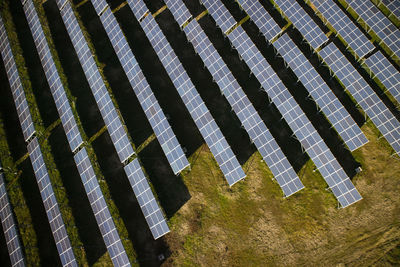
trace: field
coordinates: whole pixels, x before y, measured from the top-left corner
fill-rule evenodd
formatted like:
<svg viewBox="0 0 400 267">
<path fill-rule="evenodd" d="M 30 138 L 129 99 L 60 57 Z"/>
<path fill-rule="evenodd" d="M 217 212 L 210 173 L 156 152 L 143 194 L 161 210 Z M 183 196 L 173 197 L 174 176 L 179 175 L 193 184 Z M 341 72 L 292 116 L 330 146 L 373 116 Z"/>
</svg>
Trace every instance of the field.
<svg viewBox="0 0 400 267">
<path fill-rule="evenodd" d="M 89 1 L 75 0 L 71 2 L 108 89 L 160 205 L 165 213 L 171 232 L 158 240 L 153 239 L 118 157 L 62 20 L 55 2 L 34 0 L 55 61 L 106 201 L 132 264 L 146 266 L 400 266 L 400 159 L 338 80 L 332 77 L 328 68 L 303 40 L 300 32 L 274 9 L 271 1 L 261 1 L 268 11 L 307 57 L 361 128 L 370 142 L 353 152 L 349 151 L 336 131 L 292 71 L 259 33 L 258 29 L 234 1 L 223 1 L 289 90 L 353 182 L 364 199 L 346 208 L 341 208 L 320 174 L 281 115 L 249 68 L 198 1 L 184 1 L 194 17 L 201 15 L 200 24 L 228 66 L 297 173 L 306 188 L 285 199 L 278 184 L 209 72 L 161 0 L 145 1 L 237 157 L 247 177 L 233 186 L 229 186 L 164 68 L 128 5 L 123 0 L 107 1 L 114 13 L 135 56 L 190 162 L 190 167 L 177 176 L 173 173 L 94 9 Z M 12 48 L 45 158 L 61 209 L 80 266 L 108 266 L 112 265 L 78 173 L 46 79 L 20 1 L 0 0 L 0 13 L 5 22 Z M 28 266 L 56 266 L 60 263 L 20 127 L 3 63 L 0 57 L 0 159 L 4 167 L 8 192 L 18 226 Z M 311 6 L 299 1 L 321 28 L 348 58 L 396 117 L 400 119 L 398 104 L 365 70 L 337 36 L 314 14 Z M 10 265 L 4 236 L 0 233 L 0 262 Z"/>
</svg>

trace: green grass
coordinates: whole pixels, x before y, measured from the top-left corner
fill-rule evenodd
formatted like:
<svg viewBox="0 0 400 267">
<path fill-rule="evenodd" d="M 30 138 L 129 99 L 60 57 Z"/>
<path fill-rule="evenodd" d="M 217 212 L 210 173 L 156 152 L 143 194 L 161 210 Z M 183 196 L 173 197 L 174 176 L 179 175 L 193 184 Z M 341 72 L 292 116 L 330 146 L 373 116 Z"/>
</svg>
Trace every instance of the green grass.
<svg viewBox="0 0 400 267">
<path fill-rule="evenodd" d="M 399 244 L 400 226 L 397 217 L 400 205 L 398 194 L 400 187 L 400 161 L 395 157 L 391 157 L 391 149 L 384 139 L 379 139 L 375 128 L 370 122 L 362 127 L 370 142 L 363 147 L 354 152 L 355 159 L 362 164 L 363 171 L 352 179 L 364 199 L 344 209 L 338 209 L 336 200 L 331 192 L 327 190 L 325 182 L 310 160 L 298 173 L 306 188 L 285 199 L 277 183 L 271 179 L 271 173 L 256 151 L 244 166 L 247 173 L 246 179 L 229 188 L 209 151 L 205 146 L 199 149 L 191 158 L 192 168 L 191 172 L 183 175 L 183 179 L 192 197 L 173 217 L 170 221 L 172 232 L 165 237 L 173 254 L 164 265 L 201 266 L 271 266 L 326 265 L 331 266 L 340 263 L 351 265 L 368 265 L 380 259 L 395 259 L 396 250 L 391 250 Z"/>
</svg>

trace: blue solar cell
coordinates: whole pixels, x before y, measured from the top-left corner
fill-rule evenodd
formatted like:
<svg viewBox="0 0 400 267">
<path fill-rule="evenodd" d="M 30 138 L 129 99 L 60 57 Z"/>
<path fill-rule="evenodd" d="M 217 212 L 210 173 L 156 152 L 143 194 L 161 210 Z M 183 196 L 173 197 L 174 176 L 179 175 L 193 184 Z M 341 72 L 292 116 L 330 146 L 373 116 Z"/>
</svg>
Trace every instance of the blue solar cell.
<svg viewBox="0 0 400 267">
<path fill-rule="evenodd" d="M 109 94 L 89 48 L 71 7 L 68 3 L 61 12 L 61 14 L 72 42 L 88 82 L 104 121 L 121 162 L 125 162 L 128 158 L 134 154 L 134 150 L 130 143 L 129 139 Z"/>
<path fill-rule="evenodd" d="M 346 87 L 379 130 L 396 152 L 400 156 L 400 123 L 380 99 L 368 84 L 333 43 L 332 43 L 320 51 L 320 55 L 336 75 Z"/>
<path fill-rule="evenodd" d="M 183 29 L 188 39 L 193 45 L 196 51 L 200 56 L 224 95 L 233 109 L 271 171 L 284 192 L 285 196 L 289 196 L 294 193 L 300 190 L 304 187 L 294 170 L 257 112 L 217 51 L 196 20 L 193 20 Z"/>
<path fill-rule="evenodd" d="M 32 0 L 28 0 L 23 7 L 39 56 L 54 100 L 69 144 L 72 151 L 74 152 L 83 142 L 77 125 L 69 102 L 50 51 L 37 14 Z"/>
<path fill-rule="evenodd" d="M 275 2 L 279 7 L 291 21 L 293 24 L 300 32 L 312 47 L 316 49 L 329 40 L 327 37 L 312 19 L 305 11 L 296 1 L 290 0 L 275 0 Z"/>
<path fill-rule="evenodd" d="M 177 174 L 190 165 L 167 119 L 151 89 L 130 48 L 111 10 L 106 10 L 101 17 L 101 20 L 117 55 L 143 110 L 150 123 L 161 146 L 174 173 Z M 95 68 L 95 64 L 93 60 L 92 68 Z M 103 90 L 106 94 L 106 89 L 104 85 Z"/>
<path fill-rule="evenodd" d="M 368 67 L 372 72 L 380 81 L 397 101 L 400 104 L 400 73 L 396 69 L 384 55 L 379 51 L 372 55 L 365 60 L 365 62 Z"/>
<path fill-rule="evenodd" d="M 368 142 L 366 137 L 347 111 L 343 106 L 308 60 L 287 34 L 284 34 L 273 43 L 274 46 L 282 56 L 294 72 L 299 79 L 330 121 L 344 141 L 351 151 L 353 151 Z"/>
<path fill-rule="evenodd" d="M 343 38 L 355 53 L 361 58 L 363 57 L 374 49 L 374 46 L 355 24 L 351 20 L 339 7 L 333 0 L 312 0 L 313 4 L 318 10 Z"/>
<path fill-rule="evenodd" d="M 133 0 L 135 1 L 129 0 L 127 1 L 131 7 L 131 9 L 133 12 L 138 21 L 140 21 L 149 11 L 147 7 L 143 1 L 139 1 Z"/>
<path fill-rule="evenodd" d="M 27 141 L 32 137 L 35 132 L 35 130 L 29 108 L 19 75 L 12 51 L 10 45 L 4 25 L 1 16 L 0 18 L 0 50 L 3 61 L 6 71 L 12 93 L 20 123 L 24 137 L 25 141 Z"/>
<path fill-rule="evenodd" d="M 381 3 L 386 6 L 387 9 L 397 17 L 397 19 L 400 19 L 400 1 L 396 0 L 381 0 Z"/>
<path fill-rule="evenodd" d="M 360 195 L 344 171 L 320 136 L 287 89 L 246 33 L 240 25 L 227 36 L 252 71 L 279 110 L 298 139 L 335 195 L 342 207 L 346 207 L 361 199 Z M 211 16 L 218 17 L 218 13 L 210 13 Z M 335 190 L 340 183 L 341 190 Z M 250 58 L 248 55 L 254 55 Z"/>
<path fill-rule="evenodd" d="M 208 109 L 198 93 L 185 70 L 155 20 L 152 16 L 146 16 L 140 23 L 147 37 L 152 45 L 160 60 L 167 72 L 194 121 L 218 163 L 229 185 L 232 185 L 245 177 L 244 172 L 230 147 Z"/>
<path fill-rule="evenodd" d="M 29 155 L 33 168 L 39 189 L 50 227 L 54 238 L 61 262 L 63 266 L 78 266 L 74 254 L 59 207 L 58 203 L 54 194 L 53 188 L 47 170 L 37 138 L 35 137 L 27 146 Z"/>
<path fill-rule="evenodd" d="M 192 17 L 189 11 L 183 3 L 184 2 L 172 0 L 164 0 L 165 4 L 166 4 L 173 15 L 178 24 L 181 26 L 184 24 Z"/>
<path fill-rule="evenodd" d="M 201 0 L 201 1 L 206 8 L 210 13 L 217 13 L 218 17 L 214 18 L 218 26 L 219 26 L 223 33 L 225 33 L 235 25 L 236 23 L 235 19 L 230 15 L 228 10 L 226 8 L 220 1 L 208 0 Z"/>
<path fill-rule="evenodd" d="M 155 198 L 147 180 L 143 172 L 137 159 L 135 159 L 124 168 L 135 195 L 142 211 L 145 217 L 147 223 L 154 238 L 156 239 L 164 235 L 170 231 L 170 230 L 163 214 Z"/>
<path fill-rule="evenodd" d="M 378 36 L 391 50 L 398 57 L 400 57 L 400 31 L 371 1 L 355 0 L 345 0 L 350 6 L 365 22 Z"/>
<path fill-rule="evenodd" d="M 17 227 L 12 211 L 11 204 L 8 197 L 5 184 L 4 179 L 3 173 L 0 173 L 0 218 L 3 230 L 10 259 L 11 266 L 16 266 L 21 267 L 25 266 L 25 260 L 19 238 L 19 235 Z"/>
<path fill-rule="evenodd" d="M 98 182 L 92 166 L 85 148 L 82 148 L 74 157 L 74 159 L 78 170 L 87 195 L 97 223 L 114 266 L 130 266 L 129 260 L 118 233 L 109 210 Z"/>
<path fill-rule="evenodd" d="M 261 4 L 258 0 L 238 0 L 240 5 L 249 16 L 251 20 L 255 23 L 267 40 L 267 41 L 271 41 L 281 32 L 281 28 L 279 26 L 275 21 L 269 14 Z"/>
</svg>

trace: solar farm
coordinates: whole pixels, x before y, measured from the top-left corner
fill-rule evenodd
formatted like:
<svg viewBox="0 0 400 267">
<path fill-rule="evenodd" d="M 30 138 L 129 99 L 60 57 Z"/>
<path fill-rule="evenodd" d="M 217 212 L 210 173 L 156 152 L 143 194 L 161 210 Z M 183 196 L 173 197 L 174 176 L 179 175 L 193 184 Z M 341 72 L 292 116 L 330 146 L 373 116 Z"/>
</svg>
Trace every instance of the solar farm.
<svg viewBox="0 0 400 267">
<path fill-rule="evenodd" d="M 0 0 L 0 266 L 322 266 L 389 266 L 400 263 L 400 0 L 47 0 Z"/>
</svg>

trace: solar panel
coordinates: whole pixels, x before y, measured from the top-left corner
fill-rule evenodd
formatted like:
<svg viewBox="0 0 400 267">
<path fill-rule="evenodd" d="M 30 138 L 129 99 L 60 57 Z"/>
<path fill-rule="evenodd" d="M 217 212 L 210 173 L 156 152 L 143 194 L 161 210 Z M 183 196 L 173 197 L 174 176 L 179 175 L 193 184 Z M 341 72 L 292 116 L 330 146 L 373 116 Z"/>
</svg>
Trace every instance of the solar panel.
<svg viewBox="0 0 400 267">
<path fill-rule="evenodd" d="M 329 186 L 343 208 L 354 203 L 362 198 L 342 168 L 311 123 L 277 75 L 240 25 L 227 36 L 237 50 L 273 101 L 304 148 Z M 217 17 L 217 13 L 210 13 L 210 16 Z"/>
<path fill-rule="evenodd" d="M 137 159 L 135 159 L 124 168 L 135 195 L 148 225 L 155 240 L 156 239 L 164 235 L 170 231 L 163 214 L 155 198 L 147 180 L 143 172 Z"/>
<path fill-rule="evenodd" d="M 62 217 L 47 170 L 37 138 L 35 137 L 27 146 L 29 155 L 33 168 L 43 203 L 47 216 L 60 259 L 63 266 L 78 266 L 71 245 Z"/>
<path fill-rule="evenodd" d="M 333 27 L 343 38 L 355 53 L 361 58 L 363 57 L 374 49 L 374 46 L 355 24 L 351 20 L 339 7 L 333 0 L 312 0 L 312 3 L 318 10 Z"/>
<path fill-rule="evenodd" d="M 280 27 L 260 3 L 258 0 L 237 0 L 240 5 L 249 16 L 252 21 L 256 24 L 260 31 L 265 37 L 267 41 L 271 42 L 281 31 Z"/>
<path fill-rule="evenodd" d="M 108 6 L 108 5 L 106 1 L 107 0 L 91 0 L 92 4 L 95 9 L 97 14 L 100 16 L 100 15 Z"/>
<path fill-rule="evenodd" d="M 83 142 L 77 125 L 69 102 L 50 51 L 32 0 L 28 0 L 23 7 L 38 53 L 40 59 L 54 100 L 66 135 L 71 149 L 74 153 Z"/>
<path fill-rule="evenodd" d="M 188 39 L 193 45 L 196 51 L 200 56 L 224 95 L 228 101 L 252 140 L 277 181 L 281 187 L 285 195 L 288 196 L 300 190 L 304 187 L 294 170 L 257 112 L 219 54 L 196 20 L 193 20 L 183 29 Z"/>
<path fill-rule="evenodd" d="M 225 33 L 235 25 L 236 23 L 235 19 L 229 14 L 229 12 L 222 3 L 223 2 L 211 0 L 200 0 L 206 8 L 210 13 L 217 13 L 219 17 L 213 18 L 215 19 L 218 26 L 219 26 L 223 33 Z"/>
<path fill-rule="evenodd" d="M 345 0 L 354 10 L 365 22 L 378 36 L 391 50 L 398 57 L 400 57 L 400 30 L 394 25 L 391 22 L 371 1 L 357 0 Z"/>
<path fill-rule="evenodd" d="M 396 19 L 400 19 L 400 1 L 396 0 L 381 0 L 380 2 L 384 4 L 388 10 L 392 13 L 398 18 Z"/>
<path fill-rule="evenodd" d="M 229 185 L 232 185 L 245 177 L 244 172 L 230 147 L 222 133 L 202 99 L 193 84 L 181 63 L 156 22 L 152 16 L 147 16 L 140 23 L 146 35 L 176 88 L 181 98 L 206 142 L 219 165 Z"/>
<path fill-rule="evenodd" d="M 16 223 L 13 215 L 10 201 L 7 194 L 3 173 L 0 173 L 0 218 L 3 230 L 10 259 L 11 266 L 16 267 L 20 267 L 25 266 L 25 260 L 22 249 L 21 244 L 19 240 L 19 235 Z"/>
<path fill-rule="evenodd" d="M 395 99 L 400 103 L 400 73 L 396 69 L 384 55 L 379 51 L 372 55 L 365 60 L 365 63 L 372 72 L 386 88 Z"/>
<path fill-rule="evenodd" d="M 165 154 L 174 173 L 177 174 L 190 165 L 168 121 L 150 87 L 127 42 L 111 10 L 106 10 L 100 18 L 124 70 L 147 118 Z M 93 60 L 93 68 L 95 66 Z M 104 87 L 105 93 L 107 89 Z"/>
<path fill-rule="evenodd" d="M 114 266 L 130 266 L 129 260 L 118 233 L 109 210 L 98 182 L 92 166 L 85 148 L 82 148 L 74 157 L 74 159 L 80 175 L 93 212 L 109 254 Z"/>
<path fill-rule="evenodd" d="M 274 46 L 282 56 L 319 106 L 342 138 L 350 150 L 353 151 L 368 142 L 367 139 L 353 119 L 324 81 L 308 60 L 287 34 L 284 34 L 273 43 Z"/>
<path fill-rule="evenodd" d="M 369 117 L 396 152 L 400 156 L 400 123 L 385 105 L 368 84 L 333 43 L 332 43 L 320 51 L 320 55 L 356 100 Z"/>
<path fill-rule="evenodd" d="M 305 11 L 296 1 L 290 0 L 275 0 L 275 2 L 279 7 L 291 21 L 293 24 L 300 32 L 312 47 L 315 49 L 319 48 L 321 45 L 328 41 L 327 37 L 312 19 Z"/>
<path fill-rule="evenodd" d="M 143 18 L 145 14 L 149 12 L 148 8 L 147 7 L 143 1 L 130 1 L 128 0 L 128 2 L 131 7 L 131 9 L 138 21 L 139 21 Z"/>
<path fill-rule="evenodd" d="M 29 108 L 19 75 L 12 51 L 9 42 L 5 28 L 1 16 L 0 19 L 0 50 L 3 61 L 9 82 L 16 108 L 19 120 L 21 126 L 25 141 L 27 141 L 35 134 L 35 130 Z"/>
<path fill-rule="evenodd" d="M 184 24 L 192 17 L 189 11 L 183 3 L 182 1 L 168 0 L 164 0 L 165 4 L 166 4 L 173 15 L 178 24 L 181 26 Z"/>
<path fill-rule="evenodd" d="M 62 17 L 65 25 L 82 67 L 101 114 L 109 133 L 120 160 L 122 162 L 124 162 L 135 153 L 130 143 L 129 139 L 109 94 L 86 41 L 78 23 L 69 2 L 61 12 Z"/>
<path fill-rule="evenodd" d="M 60 11 L 62 9 L 64 5 L 69 1 L 67 0 L 55 0 L 56 3 Z"/>
</svg>

